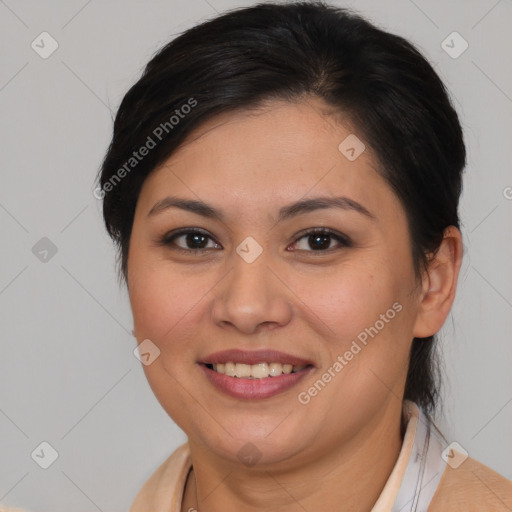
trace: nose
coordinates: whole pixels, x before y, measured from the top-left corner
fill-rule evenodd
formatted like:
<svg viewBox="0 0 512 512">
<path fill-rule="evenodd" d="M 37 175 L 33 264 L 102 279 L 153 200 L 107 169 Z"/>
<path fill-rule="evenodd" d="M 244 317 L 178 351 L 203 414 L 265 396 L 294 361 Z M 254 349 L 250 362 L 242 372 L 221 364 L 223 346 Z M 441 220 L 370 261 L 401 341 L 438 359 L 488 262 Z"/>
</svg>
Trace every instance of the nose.
<svg viewBox="0 0 512 512">
<path fill-rule="evenodd" d="M 221 327 L 235 329 L 244 334 L 251 334 L 284 326 L 288 324 L 292 317 L 292 304 L 289 299 L 290 294 L 283 283 L 276 275 L 276 271 L 271 269 L 266 258 L 262 255 L 254 262 L 248 263 L 236 254 L 234 260 L 234 266 L 228 274 L 215 289 L 215 297 L 212 309 L 212 320 Z"/>
</svg>

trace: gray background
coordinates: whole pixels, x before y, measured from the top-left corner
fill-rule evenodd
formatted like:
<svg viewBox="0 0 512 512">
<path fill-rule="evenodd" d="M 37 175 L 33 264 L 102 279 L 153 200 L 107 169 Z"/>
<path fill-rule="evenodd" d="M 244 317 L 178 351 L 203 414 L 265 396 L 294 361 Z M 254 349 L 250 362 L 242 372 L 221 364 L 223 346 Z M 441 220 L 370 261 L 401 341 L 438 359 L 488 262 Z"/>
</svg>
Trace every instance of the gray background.
<svg viewBox="0 0 512 512">
<path fill-rule="evenodd" d="M 0 200 L 0 320 L 2 328 L 0 367 L 0 501 L 38 512 L 126 511 L 143 482 L 185 437 L 156 402 L 133 351 L 135 344 L 126 292 L 116 284 L 113 248 L 102 227 L 100 202 L 93 197 L 93 181 L 111 135 L 112 117 L 122 97 L 153 53 L 177 33 L 228 8 L 251 5 L 251 1 L 207 0 L 167 1 L 71 1 L 47 2 L 0 0 L 0 30 L 2 61 L 0 68 L 1 177 Z M 440 425 L 450 441 L 456 440 L 475 458 L 512 479 L 512 264 L 512 148 L 512 77 L 510 51 L 512 47 L 512 2 L 508 0 L 450 1 L 370 0 L 335 3 L 353 7 L 382 27 L 411 39 L 428 57 L 449 88 L 464 127 L 469 154 L 461 210 L 466 251 L 455 305 L 442 333 L 447 373 L 445 419 Z M 30 455 L 45 440 L 58 452 L 58 459 L 47 469 L 42 469 Z M 48 59 L 42 59 L 30 46 L 46 30 L 60 45 Z M 454 59 L 440 45 L 455 30 L 469 43 L 469 49 Z M 44 255 L 46 241 L 38 242 L 46 236 L 58 250 Z M 460 50 L 460 39 L 449 44 Z"/>
</svg>

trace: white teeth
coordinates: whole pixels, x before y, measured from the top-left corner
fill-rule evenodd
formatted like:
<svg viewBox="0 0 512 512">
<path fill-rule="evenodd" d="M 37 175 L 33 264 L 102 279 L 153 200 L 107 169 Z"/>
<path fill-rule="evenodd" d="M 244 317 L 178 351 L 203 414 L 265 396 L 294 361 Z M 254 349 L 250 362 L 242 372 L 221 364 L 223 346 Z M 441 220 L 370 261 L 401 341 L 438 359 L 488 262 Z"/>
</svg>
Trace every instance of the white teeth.
<svg viewBox="0 0 512 512">
<path fill-rule="evenodd" d="M 281 364 L 279 363 L 271 363 L 270 366 L 270 376 L 277 376 L 282 374 L 283 368 Z"/>
<path fill-rule="evenodd" d="M 275 377 L 284 374 L 288 374 L 297 372 L 305 368 L 305 366 L 294 366 L 290 364 L 272 363 L 263 362 L 252 365 L 240 363 L 227 362 L 223 363 L 213 364 L 213 369 L 219 373 L 238 378 L 253 378 L 258 379 L 270 377 Z"/>
<path fill-rule="evenodd" d="M 238 363 L 234 366 L 236 366 L 236 377 L 241 378 L 247 378 L 251 377 L 251 365 L 245 364 L 238 364 Z"/>
<path fill-rule="evenodd" d="M 234 377 L 236 376 L 236 366 L 233 362 L 229 362 L 224 364 L 224 373 L 229 376 Z M 214 365 L 214 368 L 221 373 L 220 369 L 218 370 L 217 369 L 220 365 Z M 215 366 L 217 366 L 217 368 L 215 368 Z"/>
<path fill-rule="evenodd" d="M 251 376 L 254 378 L 264 378 L 268 377 L 269 373 L 269 365 L 266 363 L 260 363 L 251 366 Z"/>
<path fill-rule="evenodd" d="M 284 364 L 283 367 L 283 373 L 288 374 L 292 372 L 293 366 L 294 365 L 288 364 Z"/>
</svg>

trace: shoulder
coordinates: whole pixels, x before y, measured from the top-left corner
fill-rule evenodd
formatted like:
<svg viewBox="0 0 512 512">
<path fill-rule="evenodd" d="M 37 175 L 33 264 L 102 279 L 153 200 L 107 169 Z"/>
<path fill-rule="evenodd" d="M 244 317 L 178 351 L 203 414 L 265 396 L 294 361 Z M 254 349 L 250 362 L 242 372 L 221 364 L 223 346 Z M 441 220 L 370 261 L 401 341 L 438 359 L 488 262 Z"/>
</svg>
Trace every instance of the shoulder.
<svg viewBox="0 0 512 512">
<path fill-rule="evenodd" d="M 189 468 L 191 464 L 189 446 L 187 442 L 177 448 L 151 475 L 137 494 L 130 508 L 130 512 L 156 512 L 174 510 L 175 505 L 181 498 Z"/>
<path fill-rule="evenodd" d="M 444 511 L 457 512 L 475 512 L 484 510 L 487 512 L 512 510 L 512 482 L 485 465 L 474 459 L 468 457 L 460 466 L 453 468 L 447 464 L 439 485 L 427 512 L 440 512 Z"/>
</svg>

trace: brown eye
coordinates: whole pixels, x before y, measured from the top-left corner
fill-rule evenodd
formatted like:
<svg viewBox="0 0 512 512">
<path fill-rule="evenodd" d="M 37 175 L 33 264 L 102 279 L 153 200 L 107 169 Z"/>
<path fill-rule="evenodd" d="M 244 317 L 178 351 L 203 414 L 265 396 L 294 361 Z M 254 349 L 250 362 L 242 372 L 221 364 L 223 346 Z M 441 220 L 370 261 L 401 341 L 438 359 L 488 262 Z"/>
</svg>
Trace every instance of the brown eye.
<svg viewBox="0 0 512 512">
<path fill-rule="evenodd" d="M 217 249 L 221 247 L 212 237 L 203 231 L 189 229 L 187 230 L 182 230 L 166 235 L 162 241 L 162 245 L 171 246 L 186 251 L 198 251 L 210 249 Z"/>
<path fill-rule="evenodd" d="M 293 250 L 310 251 L 318 251 L 323 252 L 341 247 L 347 247 L 351 245 L 350 240 L 345 236 L 330 230 L 322 229 L 314 229 L 305 233 L 295 241 Z"/>
</svg>

